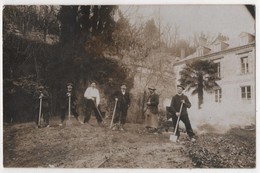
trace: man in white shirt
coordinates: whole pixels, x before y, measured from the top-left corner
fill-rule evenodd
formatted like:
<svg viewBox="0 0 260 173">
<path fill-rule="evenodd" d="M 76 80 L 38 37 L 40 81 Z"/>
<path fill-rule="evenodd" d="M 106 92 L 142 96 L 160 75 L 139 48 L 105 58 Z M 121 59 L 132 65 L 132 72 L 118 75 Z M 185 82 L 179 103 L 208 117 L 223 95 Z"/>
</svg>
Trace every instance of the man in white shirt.
<svg viewBox="0 0 260 173">
<path fill-rule="evenodd" d="M 98 89 L 96 87 L 96 83 L 94 82 L 92 82 L 90 86 L 90 87 L 87 88 L 84 94 L 84 96 L 87 100 L 86 101 L 86 114 L 84 119 L 84 123 L 88 123 L 89 120 L 91 116 L 92 111 L 94 110 L 94 113 L 98 123 L 99 124 L 103 123 L 101 122 L 103 121 L 101 116 L 102 116 L 98 110 L 98 108 L 100 101 L 100 95 Z"/>
</svg>

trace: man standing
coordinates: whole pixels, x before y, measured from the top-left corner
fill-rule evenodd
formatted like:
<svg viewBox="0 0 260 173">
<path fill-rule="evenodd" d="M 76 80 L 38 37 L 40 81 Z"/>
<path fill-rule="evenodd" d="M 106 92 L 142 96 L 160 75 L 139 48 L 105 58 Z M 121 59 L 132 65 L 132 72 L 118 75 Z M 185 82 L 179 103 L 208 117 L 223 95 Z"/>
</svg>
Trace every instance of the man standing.
<svg viewBox="0 0 260 173">
<path fill-rule="evenodd" d="M 148 87 L 149 93 L 147 100 L 146 105 L 147 106 L 145 112 L 145 127 L 149 130 L 153 130 L 150 132 L 156 132 L 159 125 L 158 120 L 158 109 L 159 99 L 159 95 L 155 93 L 155 87 L 151 86 L 152 87 Z"/>
<path fill-rule="evenodd" d="M 190 138 L 190 140 L 194 142 L 195 140 L 194 135 L 195 137 L 195 135 L 192 129 L 188 115 L 187 108 L 191 108 L 191 104 L 187 96 L 183 94 L 184 86 L 180 85 L 177 85 L 177 93 L 176 95 L 172 97 L 170 108 L 170 111 L 172 114 L 173 127 L 175 128 L 177 121 L 177 120 L 180 115 L 180 119 L 185 125 L 185 126 L 187 133 Z M 180 134 L 178 127 L 177 128 L 176 136 L 179 138 Z M 182 103 L 183 105 L 182 110 L 180 110 Z"/>
<path fill-rule="evenodd" d="M 90 87 L 87 88 L 84 94 L 84 96 L 86 99 L 86 114 L 84 119 L 84 123 L 88 123 L 88 122 L 90 119 L 91 114 L 93 110 L 96 118 L 99 125 L 101 125 L 103 121 L 102 119 L 102 115 L 100 113 L 98 109 L 98 107 L 100 103 L 100 95 L 98 89 L 96 87 L 96 83 L 92 81 Z"/>
<path fill-rule="evenodd" d="M 35 112 L 36 118 L 35 116 L 36 127 L 39 128 L 40 126 L 39 122 L 39 118 L 40 118 L 43 116 L 44 123 L 44 127 L 49 127 L 49 119 L 50 115 L 49 104 L 48 97 L 49 99 L 49 94 L 46 89 L 45 89 L 43 85 L 39 85 L 33 96 L 36 101 L 35 102 Z M 40 117 L 39 116 L 39 111 L 40 107 L 41 106 L 41 113 Z M 40 100 L 42 100 L 42 101 L 41 105 L 40 105 Z"/>
<path fill-rule="evenodd" d="M 70 114 L 72 114 L 78 121 L 78 114 L 76 110 L 76 104 L 77 100 L 75 94 L 75 92 L 71 89 L 73 89 L 73 85 L 72 83 L 68 83 L 67 86 L 67 93 L 62 96 L 62 100 L 60 105 L 61 111 L 61 124 L 60 122 L 59 126 L 62 126 L 66 116 L 66 113 L 70 113 L 67 111 L 69 111 L 69 107 L 70 105 L 70 112 L 71 110 Z M 69 98 L 70 96 L 71 102 L 70 100 L 71 104 L 69 105 Z"/>
<path fill-rule="evenodd" d="M 127 115 L 127 111 L 130 105 L 130 95 L 126 90 L 127 87 L 125 83 L 124 82 L 121 86 L 121 91 L 117 91 L 114 95 L 115 100 L 118 100 L 116 108 L 116 113 L 113 122 L 115 125 L 112 130 L 116 130 L 117 128 L 122 131 L 124 131 L 125 130 L 124 125 L 126 122 Z"/>
</svg>

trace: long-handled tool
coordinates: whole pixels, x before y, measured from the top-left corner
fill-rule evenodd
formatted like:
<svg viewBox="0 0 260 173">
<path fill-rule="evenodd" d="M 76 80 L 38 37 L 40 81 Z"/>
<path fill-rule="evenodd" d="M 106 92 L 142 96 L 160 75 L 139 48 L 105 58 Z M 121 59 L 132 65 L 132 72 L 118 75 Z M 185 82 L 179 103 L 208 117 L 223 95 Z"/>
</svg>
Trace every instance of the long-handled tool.
<svg viewBox="0 0 260 173">
<path fill-rule="evenodd" d="M 99 109 L 98 110 L 98 106 L 95 104 L 94 100 L 92 100 L 99 115 L 102 121 L 103 121 L 102 115 Z"/>
<path fill-rule="evenodd" d="M 68 120 L 66 122 L 66 126 L 70 126 L 71 124 L 70 118 L 71 116 L 71 95 L 69 95 L 69 99 L 68 112 Z"/>
<path fill-rule="evenodd" d="M 179 115 L 176 123 L 175 130 L 173 135 L 170 135 L 170 140 L 174 142 L 177 142 L 178 136 L 176 136 L 177 130 L 179 123 L 180 118 L 183 106 L 183 104 L 182 102 L 179 112 L 180 115 Z"/>
<path fill-rule="evenodd" d="M 112 118 L 110 126 L 110 130 L 112 128 L 113 124 L 113 122 L 115 114 L 117 103 L 118 99 L 116 97 L 115 102 L 115 106 L 113 112 Z"/>
<path fill-rule="evenodd" d="M 40 99 L 39 112 L 38 125 L 39 128 L 41 124 L 41 120 L 42 108 L 42 93 L 41 92 L 40 96 L 41 94 Z"/>
</svg>

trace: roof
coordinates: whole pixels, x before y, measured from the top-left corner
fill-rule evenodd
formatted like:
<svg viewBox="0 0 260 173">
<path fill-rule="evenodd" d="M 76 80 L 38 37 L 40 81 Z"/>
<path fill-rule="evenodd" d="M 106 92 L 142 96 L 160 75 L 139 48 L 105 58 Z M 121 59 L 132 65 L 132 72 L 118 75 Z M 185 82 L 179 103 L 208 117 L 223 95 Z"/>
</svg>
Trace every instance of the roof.
<svg viewBox="0 0 260 173">
<path fill-rule="evenodd" d="M 214 51 L 214 46 L 217 42 L 225 44 L 227 46 L 222 50 L 217 52 L 219 52 L 225 51 L 227 50 L 238 47 L 241 47 L 240 43 L 240 39 L 241 35 L 249 34 L 247 35 L 255 37 L 254 35 L 246 32 L 241 32 L 238 36 L 238 37 L 230 39 L 226 41 L 222 41 L 221 39 L 216 38 L 210 45 L 204 46 L 198 46 L 198 48 L 201 47 L 206 48 L 204 49 L 211 50 L 204 55 L 205 57 L 205 55 L 209 55 L 215 53 L 216 53 L 216 51 Z M 185 61 L 198 57 L 204 57 L 202 56 L 197 56 L 197 52 L 192 53 L 194 54 L 189 55 L 186 57 L 175 62 L 181 62 Z M 252 43 L 256 43 L 254 42 L 256 41 L 252 41 L 251 43 L 248 43 L 248 45 Z"/>
</svg>

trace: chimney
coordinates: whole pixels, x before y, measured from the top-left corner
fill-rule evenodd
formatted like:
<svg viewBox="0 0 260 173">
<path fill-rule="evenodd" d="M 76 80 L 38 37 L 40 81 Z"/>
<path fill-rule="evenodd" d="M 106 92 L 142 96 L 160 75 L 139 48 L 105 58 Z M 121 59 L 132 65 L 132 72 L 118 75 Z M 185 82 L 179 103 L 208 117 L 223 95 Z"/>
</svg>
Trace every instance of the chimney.
<svg viewBox="0 0 260 173">
<path fill-rule="evenodd" d="M 182 59 L 185 58 L 185 49 L 183 48 L 181 48 L 181 55 L 180 56 Z"/>
</svg>

